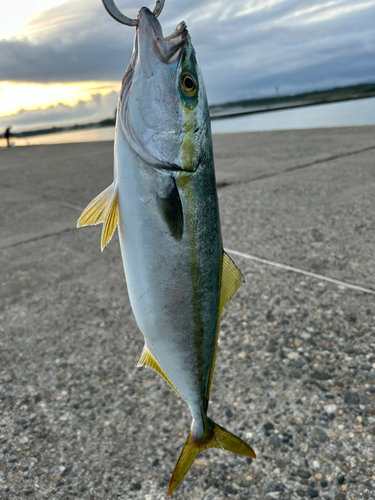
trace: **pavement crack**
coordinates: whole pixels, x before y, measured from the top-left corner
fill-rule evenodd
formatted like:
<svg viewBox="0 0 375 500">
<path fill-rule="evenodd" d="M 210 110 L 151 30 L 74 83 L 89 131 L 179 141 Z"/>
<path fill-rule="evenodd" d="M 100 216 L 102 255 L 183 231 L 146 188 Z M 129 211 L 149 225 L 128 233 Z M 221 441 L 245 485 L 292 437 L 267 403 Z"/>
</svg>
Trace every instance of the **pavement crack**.
<svg viewBox="0 0 375 500">
<path fill-rule="evenodd" d="M 220 189 L 234 184 L 238 184 L 242 182 L 240 181 L 218 181 L 216 184 L 217 189 Z M 251 182 L 250 180 L 249 182 Z"/>
<path fill-rule="evenodd" d="M 26 194 L 33 197 L 49 203 L 51 203 L 69 208 L 71 208 L 78 211 L 83 211 L 85 207 L 84 207 L 67 202 L 53 199 L 46 195 L 39 195 L 32 192 L 23 190 L 17 189 L 10 185 L 4 185 L 1 187 L 12 190 L 16 192 Z"/>
<path fill-rule="evenodd" d="M 74 231 L 78 228 L 75 227 L 71 227 L 63 230 L 49 233 L 46 233 L 42 235 L 31 238 L 5 246 L 0 248 L 0 251 L 4 251 L 10 249 L 21 246 L 38 241 L 55 236 Z"/>
<path fill-rule="evenodd" d="M 231 185 L 238 184 L 247 184 L 253 182 L 278 176 L 287 173 L 295 171 L 304 169 L 309 167 L 343 158 L 365 152 L 375 149 L 375 145 L 373 145 L 368 147 L 339 154 L 334 155 L 324 158 L 315 160 L 311 162 L 306 163 L 287 168 L 277 172 L 273 172 L 253 177 L 249 179 L 237 180 L 232 181 L 228 180 L 218 181 L 217 184 L 217 188 L 220 189 Z"/>
</svg>

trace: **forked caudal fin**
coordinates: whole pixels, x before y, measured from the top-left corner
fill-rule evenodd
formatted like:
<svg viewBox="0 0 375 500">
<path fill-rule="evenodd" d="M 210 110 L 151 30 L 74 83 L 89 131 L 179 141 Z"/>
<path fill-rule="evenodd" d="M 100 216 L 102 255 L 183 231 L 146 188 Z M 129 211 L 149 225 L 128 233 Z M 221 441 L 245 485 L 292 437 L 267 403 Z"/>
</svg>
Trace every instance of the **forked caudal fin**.
<svg viewBox="0 0 375 500">
<path fill-rule="evenodd" d="M 102 251 L 111 239 L 117 226 L 119 218 L 118 199 L 117 190 L 112 183 L 108 188 L 98 195 L 86 208 L 81 215 L 77 222 L 77 227 L 81 227 L 103 223 L 101 242 L 101 249 Z"/>
<path fill-rule="evenodd" d="M 244 441 L 206 417 L 209 430 L 208 436 L 200 440 L 195 439 L 191 430 L 172 474 L 169 486 L 169 496 L 171 497 L 173 493 L 184 477 L 193 463 L 198 454 L 209 448 L 221 448 L 237 454 L 250 457 L 255 459 L 256 455 L 252 448 Z"/>
</svg>

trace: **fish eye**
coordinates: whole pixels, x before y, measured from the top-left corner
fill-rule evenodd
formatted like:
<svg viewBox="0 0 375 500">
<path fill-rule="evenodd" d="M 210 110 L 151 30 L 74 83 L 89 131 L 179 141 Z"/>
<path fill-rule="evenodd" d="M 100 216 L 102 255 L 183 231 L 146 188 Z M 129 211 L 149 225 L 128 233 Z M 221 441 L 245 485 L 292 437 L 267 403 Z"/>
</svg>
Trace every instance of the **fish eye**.
<svg viewBox="0 0 375 500">
<path fill-rule="evenodd" d="M 184 93 L 189 96 L 193 96 L 196 94 L 198 87 L 197 83 L 194 77 L 190 74 L 185 73 L 181 75 L 180 79 L 181 87 Z"/>
</svg>

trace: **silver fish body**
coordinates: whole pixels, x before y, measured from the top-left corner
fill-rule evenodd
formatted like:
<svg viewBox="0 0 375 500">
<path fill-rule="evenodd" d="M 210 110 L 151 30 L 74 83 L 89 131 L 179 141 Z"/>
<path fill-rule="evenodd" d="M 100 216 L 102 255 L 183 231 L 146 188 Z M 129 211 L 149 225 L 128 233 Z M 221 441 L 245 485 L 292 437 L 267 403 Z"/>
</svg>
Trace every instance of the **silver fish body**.
<svg viewBox="0 0 375 500">
<path fill-rule="evenodd" d="M 239 438 L 214 423 L 207 415 L 209 394 L 215 359 L 221 311 L 243 280 L 243 276 L 223 250 L 214 169 L 209 112 L 203 80 L 189 33 L 182 22 L 169 37 L 163 37 L 160 23 L 148 9 L 144 8 L 139 13 L 132 60 L 125 74 L 118 107 L 115 137 L 114 182 L 86 208 L 78 222 L 79 226 L 103 223 L 102 248 L 107 244 L 117 226 L 130 301 L 138 325 L 145 339 L 145 346 L 139 362 L 157 370 L 188 404 L 193 418 L 190 434 L 173 473 L 169 491 L 171 495 L 188 470 L 198 453 L 209 447 L 221 447 L 240 454 L 255 457 L 253 450 Z"/>
</svg>

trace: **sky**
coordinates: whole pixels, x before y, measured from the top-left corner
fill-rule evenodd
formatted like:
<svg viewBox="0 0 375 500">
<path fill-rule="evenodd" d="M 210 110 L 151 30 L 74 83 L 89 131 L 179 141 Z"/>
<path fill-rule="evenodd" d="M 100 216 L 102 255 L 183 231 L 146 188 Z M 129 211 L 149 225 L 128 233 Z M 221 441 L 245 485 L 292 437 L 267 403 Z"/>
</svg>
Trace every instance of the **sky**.
<svg viewBox="0 0 375 500">
<path fill-rule="evenodd" d="M 195 47 L 205 81 L 209 102 L 215 104 L 240 99 L 275 95 L 276 89 L 282 95 L 375 81 L 375 0 L 230 0 L 167 0 L 160 19 L 165 35 L 170 34 L 181 20 L 186 20 Z M 118 23 L 107 14 L 100 0 L 0 0 L 0 130 L 12 124 L 14 131 L 97 121 L 114 115 L 121 79 L 131 56 L 135 29 Z M 135 17 L 141 5 L 137 0 L 117 0 L 116 5 L 128 16 Z"/>
</svg>

